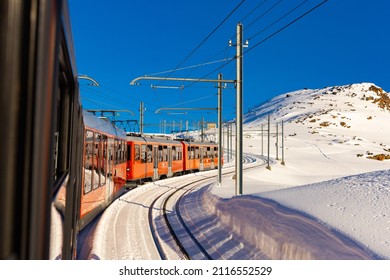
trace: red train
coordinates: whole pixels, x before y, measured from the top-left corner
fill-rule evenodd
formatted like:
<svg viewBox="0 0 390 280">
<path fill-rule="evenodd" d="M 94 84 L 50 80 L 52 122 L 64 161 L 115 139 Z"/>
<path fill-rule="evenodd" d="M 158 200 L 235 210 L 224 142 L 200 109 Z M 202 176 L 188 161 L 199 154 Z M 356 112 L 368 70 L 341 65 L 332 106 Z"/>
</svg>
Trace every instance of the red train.
<svg viewBox="0 0 390 280">
<path fill-rule="evenodd" d="M 169 140 L 162 138 L 156 138 L 136 136 L 127 136 L 127 161 L 126 178 L 129 184 L 139 184 L 144 181 L 157 180 L 198 171 L 204 171 L 218 168 L 218 146 L 216 143 L 196 142 L 181 140 Z"/>
<path fill-rule="evenodd" d="M 83 116 L 85 129 L 84 138 L 83 166 L 82 183 L 83 189 L 81 193 L 80 216 L 79 226 L 82 228 L 99 213 L 121 194 L 121 189 L 125 186 L 126 180 L 126 136 L 125 132 L 118 129 L 114 126 L 106 119 L 98 118 L 90 113 L 84 112 Z"/>
</svg>

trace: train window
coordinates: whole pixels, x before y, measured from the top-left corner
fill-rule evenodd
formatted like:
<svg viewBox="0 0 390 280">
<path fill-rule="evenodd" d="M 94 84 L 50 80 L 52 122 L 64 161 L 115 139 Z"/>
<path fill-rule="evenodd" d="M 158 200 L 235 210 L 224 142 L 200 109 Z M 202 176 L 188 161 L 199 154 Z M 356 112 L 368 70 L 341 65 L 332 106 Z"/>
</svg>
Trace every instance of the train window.
<svg viewBox="0 0 390 280">
<path fill-rule="evenodd" d="M 167 146 L 164 146 L 163 149 L 163 161 L 168 161 L 168 157 Z"/>
<path fill-rule="evenodd" d="M 119 148 L 120 150 L 119 143 L 119 142 L 116 138 L 115 143 L 115 164 L 118 164 L 120 155 L 119 154 Z"/>
<path fill-rule="evenodd" d="M 172 146 L 172 159 L 173 161 L 177 160 L 177 155 L 176 146 Z"/>
<path fill-rule="evenodd" d="M 141 163 L 146 163 L 146 145 L 142 144 L 144 145 L 141 145 Z"/>
<path fill-rule="evenodd" d="M 114 144 L 113 159 L 113 163 L 116 164 L 117 164 L 117 149 L 118 149 L 117 145 L 117 141 L 115 140 L 113 140 Z"/>
<path fill-rule="evenodd" d="M 59 140 L 59 132 L 55 132 L 55 136 L 54 153 L 54 178 L 56 181 L 57 177 L 58 169 L 57 171 L 58 165 L 58 156 Z"/>
<path fill-rule="evenodd" d="M 107 139 L 107 135 L 102 135 L 101 144 L 102 148 L 101 173 L 101 184 L 104 185 L 106 184 L 106 175 L 108 171 L 107 168 L 107 152 L 108 146 Z"/>
<path fill-rule="evenodd" d="M 118 164 L 122 162 L 122 142 L 118 140 L 117 141 L 118 148 L 117 151 L 117 162 Z"/>
<path fill-rule="evenodd" d="M 158 146 L 158 161 L 161 162 L 163 161 L 163 146 Z"/>
<path fill-rule="evenodd" d="M 207 147 L 207 157 L 212 159 L 213 157 L 213 150 L 212 152 L 211 147 Z"/>
<path fill-rule="evenodd" d="M 217 158 L 218 158 L 218 147 L 214 147 L 214 157 Z"/>
<path fill-rule="evenodd" d="M 152 163 L 152 157 L 153 159 L 152 154 L 152 145 L 147 145 L 147 163 Z"/>
<path fill-rule="evenodd" d="M 195 159 L 195 147 L 192 146 L 191 148 L 190 155 L 190 159 Z"/>
<path fill-rule="evenodd" d="M 208 157 L 207 154 L 208 156 L 207 150 L 204 146 L 203 148 L 203 158 L 207 158 Z"/>
<path fill-rule="evenodd" d="M 137 143 L 135 146 L 134 144 L 135 154 L 135 161 L 139 161 L 140 159 L 140 147 Z"/>
<path fill-rule="evenodd" d="M 131 160 L 131 147 L 129 143 L 127 146 L 127 159 L 128 161 Z"/>
<path fill-rule="evenodd" d="M 124 141 L 119 141 L 118 139 L 118 163 L 123 163 L 125 160 L 125 146 Z"/>
<path fill-rule="evenodd" d="M 198 159 L 200 158 L 199 147 L 195 147 L 195 158 Z"/>
<path fill-rule="evenodd" d="M 93 132 L 89 130 L 86 130 L 85 135 L 85 148 L 84 169 L 84 193 L 89 193 L 92 189 L 92 179 L 93 171 L 92 173 L 93 167 L 92 161 L 93 157 Z"/>
<path fill-rule="evenodd" d="M 126 150 L 127 146 L 125 141 L 122 141 L 122 163 L 125 162 L 126 162 Z"/>
<path fill-rule="evenodd" d="M 109 137 L 108 142 L 109 142 L 108 147 L 109 156 L 110 166 L 112 166 L 114 160 L 114 156 L 115 146 L 114 139 L 110 138 Z"/>
<path fill-rule="evenodd" d="M 99 187 L 100 185 L 100 168 L 101 162 L 100 164 L 101 159 L 100 142 L 101 135 L 99 133 L 95 133 L 94 136 L 93 163 L 93 168 L 92 172 L 93 174 L 92 179 L 93 177 L 93 189 L 95 189 Z"/>
<path fill-rule="evenodd" d="M 121 163 L 123 160 L 122 145 L 122 141 L 117 140 L 116 143 L 117 141 L 117 164 Z"/>
<path fill-rule="evenodd" d="M 183 158 L 183 151 L 182 146 L 179 146 L 178 155 L 177 153 L 178 160 L 182 160 Z"/>
</svg>

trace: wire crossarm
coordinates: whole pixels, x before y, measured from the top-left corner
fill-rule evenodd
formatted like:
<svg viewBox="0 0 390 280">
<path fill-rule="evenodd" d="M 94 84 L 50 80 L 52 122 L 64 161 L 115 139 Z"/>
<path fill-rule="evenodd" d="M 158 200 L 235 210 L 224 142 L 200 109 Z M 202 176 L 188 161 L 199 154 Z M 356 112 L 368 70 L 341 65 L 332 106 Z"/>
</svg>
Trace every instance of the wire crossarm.
<svg viewBox="0 0 390 280">
<path fill-rule="evenodd" d="M 197 82 L 216 83 L 231 83 L 236 84 L 237 81 L 235 80 L 225 80 L 211 79 L 191 78 L 178 78 L 164 77 L 160 77 L 142 76 L 136 78 L 130 82 L 130 85 L 137 85 L 137 82 L 141 80 L 151 80 L 170 81 L 180 81 Z"/>
</svg>

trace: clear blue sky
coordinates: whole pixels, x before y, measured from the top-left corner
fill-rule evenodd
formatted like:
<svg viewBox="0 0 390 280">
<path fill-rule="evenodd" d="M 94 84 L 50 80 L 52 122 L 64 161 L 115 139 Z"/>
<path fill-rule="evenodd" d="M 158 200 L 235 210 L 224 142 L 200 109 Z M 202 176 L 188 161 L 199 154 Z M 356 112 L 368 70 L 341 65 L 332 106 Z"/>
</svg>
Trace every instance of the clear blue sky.
<svg viewBox="0 0 390 280">
<path fill-rule="evenodd" d="M 144 0 L 140 1 L 118 0 L 109 1 L 97 0 L 69 0 L 70 11 L 76 54 L 78 73 L 88 75 L 99 82 L 100 87 L 88 86 L 86 80 L 79 81 L 84 109 L 130 110 L 136 114 L 122 113 L 116 119 L 139 119 L 139 103 L 144 102 L 145 109 L 145 123 L 158 125 L 145 128 L 146 132 L 160 132 L 159 123 L 163 120 L 179 122 L 189 120 L 190 126 L 203 117 L 207 121 L 217 121 L 217 111 L 187 111 L 187 115 L 171 114 L 167 110 L 155 115 L 157 109 L 165 107 L 184 108 L 217 107 L 216 84 L 172 82 L 144 81 L 138 86 L 129 86 L 130 81 L 137 77 L 182 68 L 189 69 L 156 75 L 163 77 L 217 78 L 219 72 L 227 79 L 236 79 L 236 64 L 234 60 L 222 67 L 227 62 L 207 63 L 234 57 L 236 49 L 227 44 L 232 37 L 235 44 L 236 23 L 242 22 L 244 29 L 244 40 L 249 39 L 248 53 L 244 54 L 244 111 L 277 95 L 304 88 L 321 88 L 329 86 L 363 82 L 372 82 L 390 92 L 390 0 L 331 0 L 271 38 L 261 43 L 266 38 L 321 2 L 323 0 L 245 0 L 229 18 L 226 18 L 243 0 L 210 0 Z M 235 118 L 235 89 L 229 84 L 223 93 L 223 118 L 229 120 Z M 184 89 L 151 88 L 151 84 L 168 87 L 184 85 Z M 301 6 L 283 18 L 287 13 L 303 2 Z M 201 67 L 190 67 L 200 64 L 206 64 Z M 226 17 L 224 24 L 217 28 Z"/>
</svg>

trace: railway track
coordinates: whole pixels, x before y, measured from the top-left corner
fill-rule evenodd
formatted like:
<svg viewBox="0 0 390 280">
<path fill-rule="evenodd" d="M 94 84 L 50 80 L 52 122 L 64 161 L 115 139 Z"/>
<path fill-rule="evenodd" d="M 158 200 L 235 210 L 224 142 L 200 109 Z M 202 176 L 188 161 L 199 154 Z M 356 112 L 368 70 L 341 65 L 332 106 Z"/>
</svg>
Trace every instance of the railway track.
<svg viewBox="0 0 390 280">
<path fill-rule="evenodd" d="M 200 231 L 204 224 L 198 221 L 202 226 L 195 226 L 191 220 L 193 216 L 203 217 L 204 212 L 196 213 L 192 211 L 202 211 L 202 205 L 198 205 L 197 200 L 202 198 L 204 187 L 216 181 L 217 169 L 153 182 L 131 190 L 114 202 L 103 214 L 96 223 L 80 249 L 80 259 L 111 259 L 124 260 L 128 259 L 145 260 L 154 260 L 167 259 L 171 260 L 194 259 L 222 259 L 220 253 L 213 246 L 212 241 L 208 241 L 204 234 Z M 253 155 L 245 155 L 244 160 L 244 170 L 265 165 L 264 160 Z M 235 171 L 233 163 L 226 163 L 223 169 L 223 176 L 231 176 Z M 208 231 L 217 229 L 212 229 L 218 221 L 211 221 Z M 193 199 L 192 204 L 188 202 L 188 197 L 192 197 L 195 193 L 198 197 Z M 197 232 L 193 233 L 194 227 Z"/>
<path fill-rule="evenodd" d="M 207 174 L 199 173 L 199 178 L 195 179 L 191 178 L 191 182 L 185 183 L 181 183 L 173 188 L 161 194 L 153 200 L 148 215 L 150 230 L 159 255 L 162 260 L 170 259 L 172 254 L 177 254 L 178 258 L 183 259 L 200 259 L 211 260 L 219 256 L 218 252 L 208 252 L 208 250 L 192 231 L 190 226 L 188 226 L 181 213 L 183 198 L 189 193 L 215 182 L 215 172 L 209 172 L 212 174 Z M 266 163 L 256 164 L 260 158 L 248 155 L 244 157 L 244 164 L 247 165 L 244 169 L 249 169 L 257 167 Z M 233 167 L 228 167 L 223 172 L 223 176 L 227 176 L 234 173 Z M 206 247 L 211 248 L 210 243 Z M 199 207 L 198 211 L 201 211 Z"/>
<path fill-rule="evenodd" d="M 201 260 L 216 259 L 220 260 L 229 259 L 257 259 L 280 258 L 279 251 L 268 246 L 261 248 L 255 247 L 239 234 L 235 235 L 226 230 L 226 226 L 220 223 L 221 218 L 215 214 L 214 204 L 206 185 L 215 184 L 216 171 L 208 171 L 175 178 L 168 179 L 145 185 L 129 192 L 114 203 L 97 223 L 97 228 L 92 230 L 95 234 L 92 247 L 82 259 L 113 259 L 124 260 L 128 259 L 147 260 L 181 260 L 186 259 Z M 338 258 L 369 259 L 373 257 L 361 247 L 339 235 L 316 221 L 300 214 L 274 205 L 262 200 L 253 200 L 246 197 L 230 200 L 224 206 L 242 211 L 242 201 L 250 210 L 259 208 L 261 213 L 268 212 L 264 217 L 255 213 L 243 218 L 247 219 L 244 225 L 249 225 L 255 220 L 257 224 L 264 224 L 264 228 L 271 231 L 264 233 L 264 239 L 268 236 L 275 238 L 273 229 L 277 227 L 281 245 L 288 238 L 290 246 L 285 253 L 290 257 L 295 254 L 298 259 L 303 254 L 317 254 L 320 259 L 326 254 L 331 259 Z M 244 169 L 257 168 L 266 163 L 261 163 L 259 159 L 255 160 L 253 156 L 246 156 Z M 226 164 L 223 170 L 223 175 L 228 176 L 234 173 L 234 165 Z M 313 239 L 309 236 L 315 230 L 322 239 Z M 329 248 L 325 253 L 321 250 L 325 247 Z"/>
</svg>

